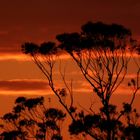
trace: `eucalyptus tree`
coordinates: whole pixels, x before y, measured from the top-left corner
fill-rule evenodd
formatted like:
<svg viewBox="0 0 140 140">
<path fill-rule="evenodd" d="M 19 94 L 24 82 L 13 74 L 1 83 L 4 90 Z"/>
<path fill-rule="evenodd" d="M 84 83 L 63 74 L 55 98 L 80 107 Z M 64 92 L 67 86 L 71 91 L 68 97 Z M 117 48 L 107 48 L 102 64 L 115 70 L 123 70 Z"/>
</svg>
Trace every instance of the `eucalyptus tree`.
<svg viewBox="0 0 140 140">
<path fill-rule="evenodd" d="M 60 140 L 62 139 L 61 130 L 63 121 L 65 117 L 65 112 L 64 114 L 61 110 L 54 108 L 46 108 L 44 104 L 44 98 L 42 97 L 34 98 L 18 97 L 15 102 L 15 105 L 10 113 L 7 113 L 2 117 L 1 134 L 0 133 L 1 140 L 26 140 L 30 139 L 37 140 Z"/>
<path fill-rule="evenodd" d="M 64 33 L 56 36 L 57 43 L 53 42 L 48 42 L 38 45 L 34 43 L 27 42 L 22 45 L 22 51 L 26 54 L 30 54 L 32 58 L 35 63 L 46 77 L 51 88 L 54 93 L 58 98 L 60 103 L 65 109 L 71 118 L 72 122 L 69 127 L 70 133 L 76 135 L 82 134 L 84 136 L 88 134 L 94 139 L 99 140 L 105 139 L 109 140 L 113 140 L 117 138 L 125 138 L 132 137 L 132 139 L 136 138 L 139 131 L 139 125 L 135 122 L 135 124 L 132 120 L 133 116 L 136 120 L 140 117 L 136 110 L 132 108 L 136 93 L 137 93 L 140 87 L 139 84 L 139 75 L 140 69 L 138 64 L 137 75 L 135 79 L 131 79 L 128 85 L 132 87 L 132 98 L 130 102 L 124 103 L 121 111 L 118 111 L 116 106 L 110 103 L 110 99 L 112 95 L 116 93 L 121 85 L 125 80 L 127 74 L 129 63 L 133 58 L 133 57 L 136 52 L 136 47 L 138 51 L 137 41 L 132 38 L 132 34 L 130 30 L 126 28 L 121 25 L 115 24 L 105 24 L 101 22 L 91 23 L 93 22 L 89 22 L 82 26 L 80 32 L 68 33 Z M 74 105 L 73 100 L 73 94 L 72 85 L 68 86 L 67 82 L 65 79 L 65 75 L 61 73 L 62 79 L 65 85 L 65 88 L 62 87 L 58 88 L 54 83 L 54 71 L 53 71 L 55 64 L 57 58 L 63 53 L 67 53 L 73 60 L 77 64 L 77 68 L 80 68 L 81 73 L 85 78 L 90 85 L 93 90 L 93 95 L 96 94 L 100 100 L 102 106 L 96 114 L 90 107 L 89 113 L 85 113 L 83 110 L 79 111 Z M 69 94 L 70 100 L 69 104 L 64 101 L 64 97 L 68 96 Z M 132 131 L 131 127 L 137 128 L 137 131 Z M 127 121 L 121 121 L 125 119 Z"/>
</svg>

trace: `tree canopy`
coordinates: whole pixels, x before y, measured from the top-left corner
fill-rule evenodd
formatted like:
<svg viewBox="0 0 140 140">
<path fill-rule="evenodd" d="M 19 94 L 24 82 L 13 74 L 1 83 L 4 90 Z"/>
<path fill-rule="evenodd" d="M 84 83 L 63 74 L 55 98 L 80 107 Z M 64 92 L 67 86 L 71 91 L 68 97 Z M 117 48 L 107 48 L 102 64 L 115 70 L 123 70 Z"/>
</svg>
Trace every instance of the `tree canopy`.
<svg viewBox="0 0 140 140">
<path fill-rule="evenodd" d="M 140 69 L 138 61 L 134 58 L 134 54 L 139 54 L 139 46 L 136 40 L 134 39 L 130 30 L 121 25 L 115 24 L 107 24 L 100 22 L 88 22 L 82 26 L 80 32 L 66 33 L 60 34 L 56 36 L 57 42 L 46 42 L 39 45 L 31 42 L 27 42 L 22 45 L 22 51 L 26 54 L 30 54 L 33 59 L 35 63 L 46 77 L 51 88 L 54 93 L 58 98 L 60 103 L 71 117 L 72 121 L 69 127 L 70 134 L 75 135 L 89 135 L 94 139 L 98 140 L 102 140 L 127 139 L 139 139 L 138 133 L 140 132 L 140 128 L 137 122 L 139 115 L 135 109 L 133 109 L 133 104 L 136 94 L 139 90 L 139 75 Z M 59 87 L 55 86 L 54 82 L 53 73 L 53 69 L 57 58 L 64 53 L 70 55 L 73 60 L 81 70 L 81 74 L 85 77 L 85 79 L 90 85 L 93 90 L 93 95 L 96 94 L 100 100 L 102 106 L 96 114 L 91 107 L 88 112 L 89 113 L 85 113 L 85 110 L 81 110 L 76 106 L 74 106 L 72 86 L 68 84 L 65 78 L 65 74 L 61 73 L 60 74 L 65 85 L 65 87 Z M 137 67 L 136 78 L 131 80 L 128 84 L 128 88 L 132 88 L 132 97 L 130 101 L 126 103 L 123 103 L 122 111 L 118 111 L 116 106 L 110 103 L 110 99 L 116 92 L 121 85 L 125 80 L 129 68 L 128 65 L 133 60 Z M 64 97 L 69 96 L 70 103 L 66 103 L 64 100 Z M 131 121 L 134 119 L 136 121 Z"/>
</svg>

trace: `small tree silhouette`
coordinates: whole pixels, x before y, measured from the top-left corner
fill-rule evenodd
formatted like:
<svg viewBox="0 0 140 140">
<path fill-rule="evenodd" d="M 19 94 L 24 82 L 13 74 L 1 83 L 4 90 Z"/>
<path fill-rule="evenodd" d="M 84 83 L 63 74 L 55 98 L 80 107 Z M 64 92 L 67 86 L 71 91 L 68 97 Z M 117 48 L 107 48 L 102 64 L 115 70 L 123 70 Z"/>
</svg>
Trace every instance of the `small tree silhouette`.
<svg viewBox="0 0 140 140">
<path fill-rule="evenodd" d="M 1 125 L 2 130 L 3 130 L 0 136 L 1 136 L 1 140 L 19 140 L 17 139 L 26 140 L 30 139 L 43 140 L 60 140 L 62 139 L 61 132 L 62 123 L 66 116 L 61 110 L 53 108 L 46 108 L 44 104 L 44 99 L 43 97 L 33 98 L 18 97 L 15 102 L 15 105 L 12 112 L 5 114 L 2 118 L 3 125 Z"/>
<path fill-rule="evenodd" d="M 50 42 L 44 43 L 40 45 L 35 44 L 31 43 L 26 43 L 22 45 L 22 51 L 26 54 L 30 54 L 35 63 L 47 78 L 50 86 L 52 90 L 58 98 L 60 103 L 65 109 L 70 116 L 72 120 L 72 122 L 69 128 L 70 133 L 76 135 L 82 134 L 84 136 L 87 134 L 93 138 L 97 140 L 107 139 L 108 140 L 113 140 L 119 138 L 123 139 L 124 138 L 130 138 L 134 139 L 138 138 L 139 126 L 136 120 L 139 118 L 139 114 L 137 113 L 136 109 L 132 109 L 132 105 L 134 101 L 136 93 L 137 93 L 140 87 L 139 84 L 139 76 L 140 68 L 138 63 L 133 56 L 139 48 L 137 41 L 132 38 L 131 31 L 121 25 L 115 24 L 105 24 L 101 22 L 93 23 L 89 22 L 81 27 L 81 32 L 67 33 L 61 34 L 56 36 L 56 38 L 59 43 L 57 44 Z M 90 113 L 86 114 L 83 110 L 79 112 L 78 107 L 74 106 L 73 100 L 73 96 L 72 83 L 69 87 L 65 79 L 65 74 L 60 72 L 61 76 L 66 88 L 56 88 L 54 82 L 53 71 L 56 59 L 62 52 L 68 53 L 75 62 L 80 69 L 82 74 L 93 89 L 93 95 L 96 93 L 102 105 L 97 114 L 90 107 L 89 111 Z M 138 67 L 136 79 L 131 79 L 127 86 L 133 89 L 132 94 L 132 98 L 130 102 L 124 103 L 121 111 L 117 111 L 117 107 L 110 103 L 110 99 L 115 93 L 123 82 L 127 74 L 129 62 L 133 59 Z M 69 104 L 65 102 L 64 97 L 68 96 L 70 94 L 70 100 Z M 134 131 L 131 129 L 133 128 L 137 129 Z M 136 121 L 131 121 L 134 119 Z"/>
</svg>

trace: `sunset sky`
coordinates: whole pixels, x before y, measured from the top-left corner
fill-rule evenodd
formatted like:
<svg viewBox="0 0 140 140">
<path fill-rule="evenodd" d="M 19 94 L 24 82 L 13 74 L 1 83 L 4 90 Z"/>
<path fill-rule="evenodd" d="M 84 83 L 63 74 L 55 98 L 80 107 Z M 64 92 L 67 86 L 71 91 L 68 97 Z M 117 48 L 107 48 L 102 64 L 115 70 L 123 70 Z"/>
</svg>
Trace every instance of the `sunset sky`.
<svg viewBox="0 0 140 140">
<path fill-rule="evenodd" d="M 50 40 L 55 40 L 55 36 L 60 33 L 67 32 L 78 31 L 80 30 L 80 26 L 88 21 L 94 21 L 92 22 L 101 21 L 107 23 L 116 23 L 121 24 L 128 28 L 130 28 L 135 38 L 140 39 L 140 0 L 0 0 L 0 114 L 1 114 L 9 110 L 13 103 L 15 98 L 20 95 L 44 95 L 50 93 L 49 88 L 45 79 L 43 75 L 31 60 L 29 56 L 23 55 L 21 51 L 21 45 L 26 41 L 30 41 L 34 42 L 39 43 Z M 67 68 L 70 73 L 69 77 L 75 77 L 75 82 L 76 80 L 80 88 L 76 87 L 75 88 L 77 92 L 82 92 L 80 91 L 88 92 L 88 85 L 82 83 L 80 76 L 76 77 L 78 71 L 75 66 L 69 66 L 72 62 L 68 58 L 64 58 L 64 64 L 69 65 Z M 130 78 L 133 75 L 129 75 Z M 121 89 L 125 92 L 123 88 Z M 57 71 L 55 74 L 57 75 Z"/>
</svg>

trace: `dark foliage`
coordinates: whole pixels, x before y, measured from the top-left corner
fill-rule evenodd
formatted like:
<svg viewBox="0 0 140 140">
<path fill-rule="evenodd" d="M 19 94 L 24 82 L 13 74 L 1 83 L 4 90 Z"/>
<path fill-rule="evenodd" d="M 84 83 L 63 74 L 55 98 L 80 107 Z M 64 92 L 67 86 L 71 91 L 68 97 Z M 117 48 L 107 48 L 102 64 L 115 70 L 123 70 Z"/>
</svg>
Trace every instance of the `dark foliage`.
<svg viewBox="0 0 140 140">
<path fill-rule="evenodd" d="M 26 42 L 28 43 L 23 44 L 22 46 L 22 50 L 25 54 L 29 54 L 33 55 L 33 54 L 37 53 L 38 49 L 38 45 L 37 44 Z"/>
<path fill-rule="evenodd" d="M 55 43 L 53 42 L 45 42 L 47 43 L 43 43 L 40 45 L 39 52 L 41 54 L 46 55 L 47 54 L 48 55 L 55 54 L 57 50 L 56 51 Z"/>
<path fill-rule="evenodd" d="M 50 140 L 48 139 L 57 140 L 61 140 L 62 138 L 61 133 L 60 135 L 62 123 L 65 118 L 66 114 L 61 111 L 61 110 L 54 108 L 46 108 L 44 105 L 44 99 L 43 97 L 33 98 L 18 97 L 15 102 L 15 106 L 13 107 L 13 111 L 4 115 L 2 118 L 2 121 L 3 125 L 1 125 L 1 129 L 0 138 L 2 140 L 19 140 L 17 139 L 26 140 L 33 138 L 39 140 Z"/>
</svg>

